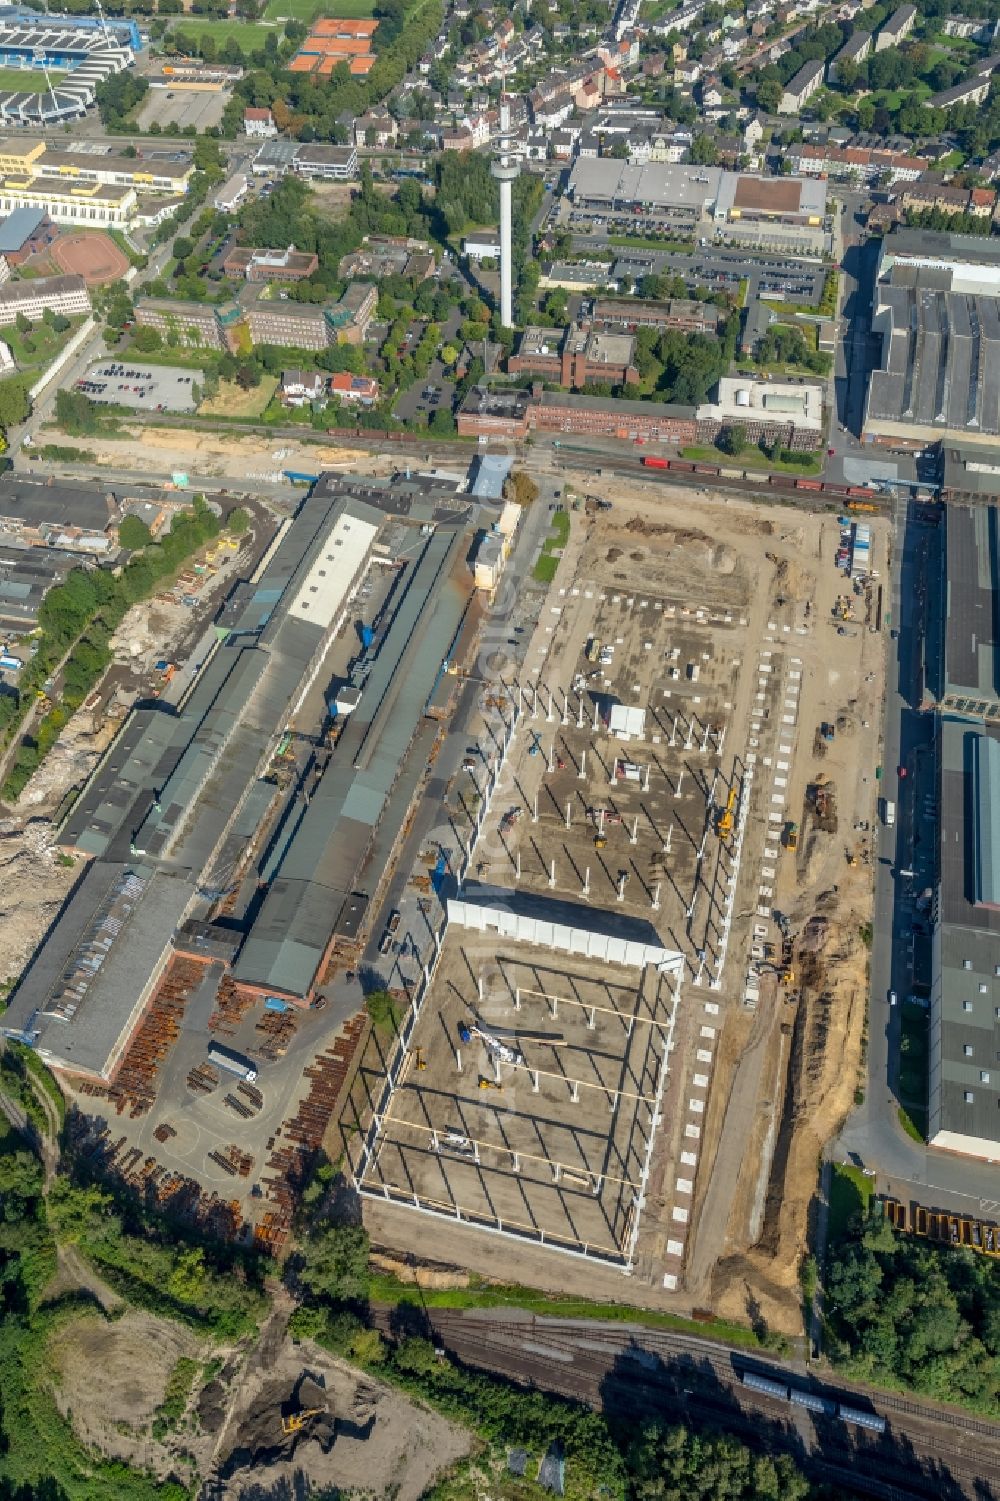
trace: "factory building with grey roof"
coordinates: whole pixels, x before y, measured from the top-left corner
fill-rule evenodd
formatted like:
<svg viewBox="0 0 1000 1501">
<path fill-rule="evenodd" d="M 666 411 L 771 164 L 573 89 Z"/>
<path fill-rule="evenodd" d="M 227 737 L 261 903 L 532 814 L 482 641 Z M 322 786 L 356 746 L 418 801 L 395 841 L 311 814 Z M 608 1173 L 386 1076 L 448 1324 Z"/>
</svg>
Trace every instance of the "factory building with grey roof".
<svg viewBox="0 0 1000 1501">
<path fill-rule="evenodd" d="M 881 358 L 869 381 L 863 436 L 874 442 L 915 448 L 940 439 L 1000 442 L 1000 253 L 969 243 L 974 237 L 905 231 L 886 237 L 874 293 L 873 331 L 882 338 Z"/>
<path fill-rule="evenodd" d="M 1000 729 L 996 613 L 999 603 L 997 511 L 993 506 L 949 506 L 941 524 L 946 527 L 940 661 L 935 690 L 940 711 L 935 729 L 939 819 L 937 877 L 932 906 L 929 1044 L 929 1144 L 978 1157 L 1000 1156 Z"/>
<path fill-rule="evenodd" d="M 255 578 L 239 583 L 215 620 L 216 640 L 193 683 L 176 705 L 158 701 L 137 706 L 76 800 L 59 833 L 61 847 L 90 862 L 0 1019 L 0 1033 L 31 1043 L 55 1067 L 109 1081 L 174 949 L 189 953 L 194 931 L 213 953 L 211 918 L 221 899 L 243 882 L 258 893 L 233 946 L 231 924 L 222 950 L 235 950 L 234 979 L 308 1005 L 335 935 L 357 929 L 392 848 L 440 727 L 424 715 L 473 591 L 466 560 L 475 508 L 451 487 L 416 480 L 358 481 L 338 476 L 322 480 L 280 532 Z M 378 641 L 359 657 L 349 700 L 358 706 L 332 735 L 324 722 L 302 723 L 308 694 L 329 677 L 328 657 L 370 567 L 391 581 Z M 293 723 L 312 745 L 308 789 L 281 786 L 272 773 L 279 745 Z M 262 829 L 270 830 L 266 849 L 258 847 Z M 407 759 L 414 743 L 423 755 Z"/>
<path fill-rule="evenodd" d="M 939 878 L 932 944 L 928 1144 L 982 1158 L 1000 1156 L 1000 732 L 996 729 L 945 716 L 937 727 L 940 792 Z"/>
</svg>

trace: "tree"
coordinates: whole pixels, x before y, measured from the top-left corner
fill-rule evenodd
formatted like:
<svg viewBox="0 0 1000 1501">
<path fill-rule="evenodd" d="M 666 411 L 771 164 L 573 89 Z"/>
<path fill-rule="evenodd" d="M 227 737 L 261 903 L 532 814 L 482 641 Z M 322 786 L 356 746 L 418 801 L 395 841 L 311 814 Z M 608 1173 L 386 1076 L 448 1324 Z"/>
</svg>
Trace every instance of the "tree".
<svg viewBox="0 0 1000 1501">
<path fill-rule="evenodd" d="M 122 548 L 128 551 L 136 551 L 150 545 L 153 540 L 149 527 L 137 515 L 127 514 L 122 520 L 119 526 L 119 541 Z"/>
<path fill-rule="evenodd" d="M 695 164 L 712 166 L 718 163 L 718 149 L 714 140 L 708 135 L 702 133 L 694 136 L 690 150 L 690 161 Z"/>
<path fill-rule="evenodd" d="M 0 426 L 4 431 L 25 421 L 31 410 L 26 378 L 21 375 L 0 380 Z"/>
<path fill-rule="evenodd" d="M 196 1304 L 204 1289 L 205 1279 L 204 1250 L 197 1248 L 191 1248 L 180 1252 L 177 1256 L 168 1283 L 168 1290 L 171 1296 L 182 1302 Z"/>
<path fill-rule="evenodd" d="M 783 92 L 781 84 L 774 80 L 763 80 L 757 84 L 756 91 L 758 107 L 769 114 L 775 113 L 779 106 Z"/>
<path fill-rule="evenodd" d="M 244 507 L 235 507 L 229 513 L 226 519 L 226 527 L 233 536 L 242 536 L 246 534 L 250 524 L 250 515 Z"/>
<path fill-rule="evenodd" d="M 162 337 L 160 331 L 152 326 L 141 325 L 134 330 L 133 339 L 133 346 L 139 353 L 151 353 L 160 349 L 162 345 Z"/>
<path fill-rule="evenodd" d="M 524 470 L 512 470 L 505 485 L 505 491 L 508 497 L 523 507 L 529 506 L 537 499 L 539 492 L 538 484 Z"/>
<path fill-rule="evenodd" d="M 360 1227 L 326 1225 L 308 1238 L 303 1248 L 304 1264 L 299 1273 L 299 1280 L 315 1296 L 350 1302 L 363 1297 L 367 1289 L 369 1242 L 368 1234 Z"/>
<path fill-rule="evenodd" d="M 23 335 L 30 331 L 32 325 L 30 321 L 24 313 L 19 311 L 16 315 L 15 321 L 15 325 L 18 331 Z"/>
<path fill-rule="evenodd" d="M 739 424 L 732 424 L 722 430 L 715 441 L 716 447 L 722 452 L 735 457 L 743 453 L 748 445 L 748 441 L 745 427 Z"/>
</svg>

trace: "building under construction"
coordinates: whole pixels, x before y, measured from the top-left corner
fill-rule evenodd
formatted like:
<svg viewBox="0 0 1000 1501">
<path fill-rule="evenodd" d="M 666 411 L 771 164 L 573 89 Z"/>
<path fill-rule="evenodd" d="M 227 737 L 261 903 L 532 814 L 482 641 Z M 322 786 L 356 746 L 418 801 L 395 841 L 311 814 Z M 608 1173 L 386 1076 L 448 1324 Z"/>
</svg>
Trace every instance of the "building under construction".
<svg viewBox="0 0 1000 1501">
<path fill-rule="evenodd" d="M 474 533 L 475 506 L 452 487 L 420 478 L 383 481 L 324 476 L 280 534 L 253 579 L 238 584 L 215 621 L 216 642 L 180 703 L 138 705 L 78 798 L 61 829 L 61 847 L 88 860 L 87 868 L 26 972 L 0 1024 L 4 1035 L 31 1043 L 52 1066 L 108 1082 L 176 947 L 188 953 L 193 932 L 201 933 L 200 957 L 232 956 L 226 967 L 238 984 L 308 1006 L 337 936 L 361 934 L 369 899 L 391 857 L 441 726 L 427 711 L 473 595 L 467 558 Z M 354 645 L 358 595 L 378 601 L 378 626 Z M 307 744 L 306 756 L 284 778 L 273 771 L 291 738 Z M 226 897 L 243 896 L 223 928 L 212 923 Z"/>
</svg>

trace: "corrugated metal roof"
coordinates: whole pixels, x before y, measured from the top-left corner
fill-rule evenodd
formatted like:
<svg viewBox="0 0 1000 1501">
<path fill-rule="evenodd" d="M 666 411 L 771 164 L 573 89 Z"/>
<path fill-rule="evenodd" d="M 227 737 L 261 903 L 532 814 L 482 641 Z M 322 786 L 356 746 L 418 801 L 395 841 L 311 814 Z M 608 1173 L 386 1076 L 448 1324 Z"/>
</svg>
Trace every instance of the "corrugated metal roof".
<svg viewBox="0 0 1000 1501">
<path fill-rule="evenodd" d="M 285 846 L 271 886 L 234 969 L 238 979 L 303 996 L 308 993 L 345 903 L 355 886 L 378 824 L 408 751 L 441 664 L 460 625 L 469 596 L 452 575 L 470 540 L 464 529 L 438 529 L 427 539 L 384 635 L 357 706 L 344 727 L 330 763 Z"/>
</svg>

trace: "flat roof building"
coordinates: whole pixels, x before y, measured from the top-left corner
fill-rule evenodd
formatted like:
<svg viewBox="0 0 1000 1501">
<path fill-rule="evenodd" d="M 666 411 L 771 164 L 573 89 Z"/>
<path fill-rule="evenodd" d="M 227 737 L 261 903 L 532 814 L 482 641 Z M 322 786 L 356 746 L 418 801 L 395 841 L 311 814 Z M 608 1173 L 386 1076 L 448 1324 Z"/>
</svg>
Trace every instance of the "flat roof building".
<svg viewBox="0 0 1000 1501">
<path fill-rule="evenodd" d="M 932 943 L 932 975 L 929 1034 L 929 1145 L 981 1158 L 1000 1157 L 1000 845 L 1000 732 L 995 725 L 979 726 L 943 715 L 938 726 L 939 805 L 940 809 L 939 876 Z"/>
<path fill-rule="evenodd" d="M 915 448 L 935 439 L 1000 439 L 1000 249 L 978 244 L 977 237 L 906 231 L 889 235 L 883 247 L 874 298 L 873 330 L 883 338 L 879 366 L 870 377 L 864 433 L 875 442 L 903 442 Z"/>
</svg>

